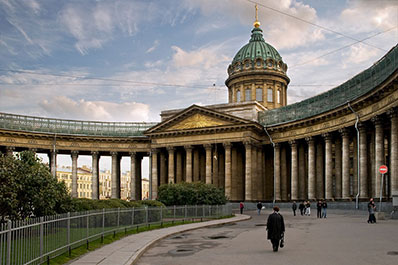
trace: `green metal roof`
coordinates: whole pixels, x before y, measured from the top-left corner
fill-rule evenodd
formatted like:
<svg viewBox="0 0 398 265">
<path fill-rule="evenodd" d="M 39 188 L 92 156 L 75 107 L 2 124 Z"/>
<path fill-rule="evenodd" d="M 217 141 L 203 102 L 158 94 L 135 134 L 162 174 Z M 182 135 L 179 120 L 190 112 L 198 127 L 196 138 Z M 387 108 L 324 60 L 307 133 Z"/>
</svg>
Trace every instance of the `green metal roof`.
<svg viewBox="0 0 398 265">
<path fill-rule="evenodd" d="M 135 137 L 143 136 L 143 132 L 157 124 L 156 122 L 109 122 L 87 121 L 56 119 L 19 115 L 4 113 L 0 113 L 0 129 L 1 129 L 42 133 L 59 134 L 73 135 L 94 136 L 128 137 Z"/>
<path fill-rule="evenodd" d="M 265 111 L 259 113 L 259 123 L 266 127 L 286 123 L 311 117 L 334 109 L 340 106 L 345 105 L 349 102 L 369 92 L 382 83 L 396 71 L 398 70 L 398 45 L 393 48 L 383 57 L 372 66 L 339 86 L 319 95 L 310 98 L 297 103 L 276 109 Z"/>
<path fill-rule="evenodd" d="M 267 43 L 265 41 L 263 37 L 262 30 L 259 28 L 253 28 L 251 38 L 248 44 L 242 47 L 235 56 L 232 62 L 233 65 L 237 62 L 243 62 L 244 60 L 249 59 L 253 61 L 258 58 L 261 58 L 265 61 L 270 58 L 277 62 L 282 61 L 282 58 L 278 52 L 274 47 Z"/>
</svg>

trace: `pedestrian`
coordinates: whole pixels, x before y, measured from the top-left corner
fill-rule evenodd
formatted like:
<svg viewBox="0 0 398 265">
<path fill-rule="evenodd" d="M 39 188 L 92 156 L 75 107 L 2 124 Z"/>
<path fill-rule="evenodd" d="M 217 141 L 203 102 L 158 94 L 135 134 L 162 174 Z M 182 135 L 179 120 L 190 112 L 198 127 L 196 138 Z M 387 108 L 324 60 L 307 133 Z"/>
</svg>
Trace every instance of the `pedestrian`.
<svg viewBox="0 0 398 265">
<path fill-rule="evenodd" d="M 296 212 L 297 206 L 295 201 L 293 201 L 292 208 L 294 216 L 296 216 Z"/>
<path fill-rule="evenodd" d="M 322 202 L 319 200 L 317 203 L 317 218 L 322 218 L 321 212 L 322 210 Z"/>
<path fill-rule="evenodd" d="M 239 204 L 240 208 L 240 214 L 243 214 L 244 204 L 243 202 L 240 202 L 240 206 Z"/>
<path fill-rule="evenodd" d="M 305 205 L 305 215 L 310 216 L 311 212 L 310 203 L 308 200 Z"/>
<path fill-rule="evenodd" d="M 280 244 L 280 240 L 284 237 L 285 227 L 283 216 L 279 213 L 279 207 L 274 205 L 273 209 L 273 213 L 269 215 L 267 222 L 267 239 L 272 241 L 271 242 L 273 247 L 273 251 L 277 253 L 279 245 Z"/>
<path fill-rule="evenodd" d="M 258 215 L 262 214 L 261 213 L 261 211 L 262 207 L 263 207 L 261 202 L 259 202 L 257 203 L 257 207 Z"/>
<path fill-rule="evenodd" d="M 327 204 L 326 200 L 323 200 L 322 205 L 322 214 L 321 218 L 324 217 L 322 218 L 327 218 Z"/>
<path fill-rule="evenodd" d="M 303 201 L 299 204 L 299 208 L 301 216 L 305 215 L 304 214 L 304 212 L 305 206 L 304 201 Z"/>
<path fill-rule="evenodd" d="M 371 223 L 376 223 L 375 213 L 376 209 L 376 206 L 374 202 L 373 198 L 371 198 L 368 204 L 368 210 L 369 214 L 368 221 L 366 222 Z"/>
</svg>

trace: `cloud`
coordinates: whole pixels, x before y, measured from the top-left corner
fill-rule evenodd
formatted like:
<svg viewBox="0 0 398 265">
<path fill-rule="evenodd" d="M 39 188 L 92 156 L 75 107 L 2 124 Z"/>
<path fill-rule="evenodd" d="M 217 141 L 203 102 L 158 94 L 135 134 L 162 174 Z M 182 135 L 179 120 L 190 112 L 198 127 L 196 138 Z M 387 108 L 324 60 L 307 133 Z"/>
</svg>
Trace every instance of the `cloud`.
<svg viewBox="0 0 398 265">
<path fill-rule="evenodd" d="M 39 104 L 42 109 L 50 115 L 54 115 L 57 117 L 87 120 L 108 121 L 148 121 L 150 108 L 147 104 L 132 102 L 115 103 L 102 101 L 87 101 L 83 99 L 76 101 L 64 96 L 57 96 L 48 100 L 44 100 Z"/>
<path fill-rule="evenodd" d="M 160 44 L 159 40 L 155 40 L 153 46 L 147 49 L 146 53 L 150 53 L 154 51 L 159 45 Z"/>
</svg>

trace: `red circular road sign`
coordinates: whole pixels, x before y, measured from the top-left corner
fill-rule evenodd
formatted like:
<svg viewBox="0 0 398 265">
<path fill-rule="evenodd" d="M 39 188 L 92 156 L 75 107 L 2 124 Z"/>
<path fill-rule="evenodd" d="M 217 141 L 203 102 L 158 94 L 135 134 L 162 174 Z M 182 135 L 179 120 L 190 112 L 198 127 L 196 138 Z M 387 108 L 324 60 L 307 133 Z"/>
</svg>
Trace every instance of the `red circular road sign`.
<svg viewBox="0 0 398 265">
<path fill-rule="evenodd" d="M 386 165 L 381 165 L 379 168 L 379 172 L 382 174 L 384 174 L 388 172 L 388 169 Z"/>
</svg>

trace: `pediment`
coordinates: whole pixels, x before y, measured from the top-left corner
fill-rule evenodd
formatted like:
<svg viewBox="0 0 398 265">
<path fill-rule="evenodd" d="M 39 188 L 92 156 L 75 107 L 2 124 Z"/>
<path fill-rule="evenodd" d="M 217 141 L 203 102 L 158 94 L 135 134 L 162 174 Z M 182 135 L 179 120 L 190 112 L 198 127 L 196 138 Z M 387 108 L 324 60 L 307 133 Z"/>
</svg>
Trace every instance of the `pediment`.
<svg viewBox="0 0 398 265">
<path fill-rule="evenodd" d="M 155 126 L 148 130 L 147 130 L 145 134 L 160 133 L 166 133 L 180 131 L 187 131 L 206 128 L 223 127 L 230 127 L 235 125 L 239 126 L 245 124 L 251 123 L 253 122 L 238 117 L 196 105 L 192 105 L 192 106 L 180 112 L 168 119 Z"/>
</svg>

